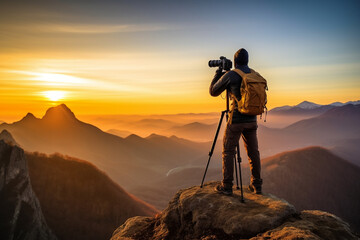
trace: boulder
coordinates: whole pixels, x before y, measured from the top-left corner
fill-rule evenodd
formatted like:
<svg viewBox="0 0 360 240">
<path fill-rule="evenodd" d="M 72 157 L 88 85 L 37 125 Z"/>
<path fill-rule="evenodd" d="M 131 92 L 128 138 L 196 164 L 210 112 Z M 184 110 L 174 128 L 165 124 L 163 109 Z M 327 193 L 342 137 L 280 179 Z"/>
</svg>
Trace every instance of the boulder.
<svg viewBox="0 0 360 240">
<path fill-rule="evenodd" d="M 352 233 L 349 227 L 349 224 L 345 222 L 336 216 L 332 214 L 326 212 L 315 210 L 312 211 L 306 210 L 301 212 L 298 216 L 288 219 L 285 223 L 278 227 L 274 229 L 270 230 L 251 239 L 252 240 L 279 239 L 286 239 L 290 240 L 294 239 L 328 239 L 326 240 L 339 239 L 349 240 L 352 239 L 360 239 L 353 233 Z"/>
</svg>

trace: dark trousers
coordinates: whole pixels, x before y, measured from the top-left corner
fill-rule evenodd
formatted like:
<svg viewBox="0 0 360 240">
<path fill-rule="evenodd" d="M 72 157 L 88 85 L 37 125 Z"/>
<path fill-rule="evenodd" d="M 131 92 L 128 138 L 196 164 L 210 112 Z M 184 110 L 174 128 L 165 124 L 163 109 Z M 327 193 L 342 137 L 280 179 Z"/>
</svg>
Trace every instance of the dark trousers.
<svg viewBox="0 0 360 240">
<path fill-rule="evenodd" d="M 262 180 L 260 174 L 261 170 L 260 155 L 258 150 L 257 127 L 257 122 L 250 122 L 248 123 L 239 123 L 227 124 L 223 140 L 223 150 L 222 154 L 223 160 L 222 164 L 223 166 L 223 180 L 222 182 L 225 188 L 231 188 L 233 184 L 234 160 L 236 152 L 236 147 L 239 142 L 240 136 L 242 136 L 244 143 L 245 148 L 247 152 L 251 173 L 251 182 L 254 186 L 258 186 L 262 184 Z"/>
</svg>

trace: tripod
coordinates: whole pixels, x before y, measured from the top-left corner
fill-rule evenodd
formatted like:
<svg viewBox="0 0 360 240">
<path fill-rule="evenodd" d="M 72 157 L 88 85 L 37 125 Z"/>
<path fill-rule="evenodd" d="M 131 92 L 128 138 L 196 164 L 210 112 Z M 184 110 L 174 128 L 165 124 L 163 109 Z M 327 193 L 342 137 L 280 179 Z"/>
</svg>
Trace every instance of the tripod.
<svg viewBox="0 0 360 240">
<path fill-rule="evenodd" d="M 221 115 L 216 132 L 209 155 L 208 161 L 205 170 L 202 180 L 200 188 L 204 187 L 203 186 L 203 183 L 207 172 L 210 161 L 213 154 L 214 150 L 220 130 L 225 113 L 226 115 L 226 119 L 228 122 L 229 104 L 229 94 L 227 90 L 226 93 L 226 110 L 222 111 Z M 239 184 L 237 166 L 236 159 L 237 157 L 240 182 L 241 196 L 241 202 L 244 202 L 243 191 L 242 183 L 241 164 L 241 158 L 240 154 L 239 143 L 237 143 L 236 149 L 236 153 L 234 157 L 235 174 L 236 176 L 237 189 L 239 189 Z"/>
</svg>

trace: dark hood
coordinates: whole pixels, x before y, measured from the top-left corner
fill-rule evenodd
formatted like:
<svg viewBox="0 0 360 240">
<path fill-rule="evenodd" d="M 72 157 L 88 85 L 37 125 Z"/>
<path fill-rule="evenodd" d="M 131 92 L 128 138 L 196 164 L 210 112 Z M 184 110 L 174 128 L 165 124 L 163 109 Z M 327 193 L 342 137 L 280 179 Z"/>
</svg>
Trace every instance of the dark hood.
<svg viewBox="0 0 360 240">
<path fill-rule="evenodd" d="M 237 66 L 248 65 L 248 58 L 249 60 L 248 52 L 243 48 L 240 49 L 235 53 L 234 58 L 234 63 L 235 67 Z"/>
</svg>

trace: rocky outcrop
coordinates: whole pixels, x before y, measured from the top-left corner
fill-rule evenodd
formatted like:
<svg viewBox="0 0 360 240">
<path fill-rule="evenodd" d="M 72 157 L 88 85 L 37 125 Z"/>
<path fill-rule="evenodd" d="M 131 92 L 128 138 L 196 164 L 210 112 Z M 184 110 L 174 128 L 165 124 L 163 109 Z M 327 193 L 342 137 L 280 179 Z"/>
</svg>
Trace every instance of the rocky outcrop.
<svg viewBox="0 0 360 240">
<path fill-rule="evenodd" d="M 135 217 L 129 219 L 115 231 L 111 240 L 148 239 L 158 240 L 163 239 L 252 239 L 258 240 L 263 239 L 359 239 L 349 228 L 349 225 L 334 215 L 319 211 L 303 211 L 299 213 L 291 204 L 270 194 L 256 195 L 244 189 L 245 204 L 240 201 L 240 191 L 235 191 L 233 196 L 228 196 L 216 193 L 213 189 L 216 183 L 205 184 L 204 188 L 193 187 L 179 191 L 170 202 L 167 208 L 160 214 L 153 218 L 147 217 Z"/>
<path fill-rule="evenodd" d="M 277 228 L 270 230 L 251 239 L 254 240 L 277 239 L 318 239 L 335 240 L 342 239 L 346 240 L 355 239 L 359 239 L 355 234 L 351 232 L 348 224 L 339 218 L 332 214 L 326 212 L 314 210 L 313 211 L 305 210 L 299 214 L 289 219 Z"/>
<path fill-rule="evenodd" d="M 17 146 L 7 144 L 2 140 L 0 140 L 0 239 L 5 240 L 21 239 L 32 240 L 55 240 L 56 238 L 48 227 L 41 210 L 39 202 L 32 189 L 30 182 L 26 159 L 23 150 Z"/>
<path fill-rule="evenodd" d="M 10 145 L 14 145 L 19 146 L 19 145 L 15 140 L 11 134 L 5 129 L 2 132 L 1 130 L 0 136 L 0 140 L 2 140 L 6 143 Z"/>
</svg>

